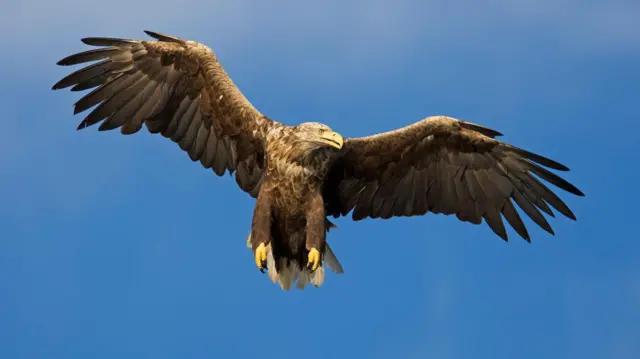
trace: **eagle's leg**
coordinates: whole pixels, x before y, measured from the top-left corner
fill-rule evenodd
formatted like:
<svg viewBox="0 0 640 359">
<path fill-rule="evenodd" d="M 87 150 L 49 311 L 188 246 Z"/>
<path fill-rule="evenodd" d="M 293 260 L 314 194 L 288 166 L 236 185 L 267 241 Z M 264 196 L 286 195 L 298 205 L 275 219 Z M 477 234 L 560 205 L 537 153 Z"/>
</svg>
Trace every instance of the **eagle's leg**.
<svg viewBox="0 0 640 359">
<path fill-rule="evenodd" d="M 254 210 L 251 232 L 251 246 L 254 253 L 255 262 L 260 271 L 264 273 L 264 271 L 267 267 L 267 246 L 270 240 L 271 224 L 271 204 L 268 194 L 261 191 L 258 196 Z"/>
<path fill-rule="evenodd" d="M 310 206 L 307 212 L 306 219 L 306 249 L 309 251 L 308 256 L 307 266 L 311 271 L 315 271 L 321 263 L 324 250 L 326 235 L 326 220 L 324 204 L 321 194 L 319 193 L 313 195 L 311 201 L 309 202 Z"/>
</svg>

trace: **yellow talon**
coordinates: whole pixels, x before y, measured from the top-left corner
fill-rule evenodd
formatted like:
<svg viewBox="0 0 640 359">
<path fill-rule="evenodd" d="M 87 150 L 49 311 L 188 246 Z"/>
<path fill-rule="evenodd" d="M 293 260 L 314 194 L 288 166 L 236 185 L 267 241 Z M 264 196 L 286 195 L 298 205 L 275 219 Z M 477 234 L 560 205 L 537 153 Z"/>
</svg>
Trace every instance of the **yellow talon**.
<svg viewBox="0 0 640 359">
<path fill-rule="evenodd" d="M 308 261 L 307 266 L 312 270 L 310 271 L 315 271 L 320 263 L 320 255 L 319 251 L 315 248 L 312 248 L 309 253 L 308 256 Z"/>
<path fill-rule="evenodd" d="M 265 266 L 267 258 L 267 252 L 266 247 L 264 243 L 260 243 L 258 247 L 256 248 L 255 253 L 255 261 L 258 268 L 262 271 Z"/>
</svg>

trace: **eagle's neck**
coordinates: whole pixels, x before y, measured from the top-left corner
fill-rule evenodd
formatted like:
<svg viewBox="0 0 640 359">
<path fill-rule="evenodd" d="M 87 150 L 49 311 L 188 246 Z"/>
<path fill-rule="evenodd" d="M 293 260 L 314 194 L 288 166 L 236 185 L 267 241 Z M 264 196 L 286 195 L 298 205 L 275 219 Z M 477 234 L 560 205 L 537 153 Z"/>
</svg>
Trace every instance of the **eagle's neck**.
<svg viewBox="0 0 640 359">
<path fill-rule="evenodd" d="M 267 164 L 266 175 L 273 179 L 297 182 L 316 182 L 320 183 L 324 180 L 331 162 L 331 154 L 328 148 L 319 148 L 314 144 L 300 140 L 292 133 L 290 129 L 286 128 L 269 134 L 267 139 L 266 164 Z"/>
<path fill-rule="evenodd" d="M 321 162 L 314 159 L 301 158 L 297 157 L 273 156 L 267 159 L 267 175 L 275 179 L 298 182 L 321 181 L 326 176 L 325 169 Z"/>
</svg>

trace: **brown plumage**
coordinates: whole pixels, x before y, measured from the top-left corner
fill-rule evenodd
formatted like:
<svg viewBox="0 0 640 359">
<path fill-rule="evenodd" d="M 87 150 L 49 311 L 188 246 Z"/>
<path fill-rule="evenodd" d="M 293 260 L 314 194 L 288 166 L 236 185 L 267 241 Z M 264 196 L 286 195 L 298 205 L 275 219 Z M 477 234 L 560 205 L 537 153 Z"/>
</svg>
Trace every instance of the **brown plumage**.
<svg viewBox="0 0 640 359">
<path fill-rule="evenodd" d="M 106 38 L 84 38 L 83 43 L 102 47 L 63 58 L 58 65 L 73 65 L 93 61 L 99 61 L 69 75 L 54 85 L 53 90 L 71 87 L 72 92 L 95 88 L 75 104 L 74 113 L 80 113 L 98 104 L 79 125 L 78 130 L 101 122 L 99 131 L 119 128 L 122 134 L 135 134 L 145 125 L 151 133 L 159 133 L 177 143 L 191 158 L 221 176 L 227 172 L 234 174 L 239 187 L 256 199 L 252 227 L 246 243 L 252 248 L 257 265 L 286 290 L 296 281 L 300 289 L 309 283 L 319 286 L 324 281 L 324 265 L 341 274 L 342 267 L 326 242 L 326 234 L 334 225 L 326 218 L 343 216 L 352 211 L 353 220 L 422 215 L 428 212 L 454 214 L 462 221 L 480 224 L 483 219 L 499 237 L 508 240 L 502 217 L 526 240 L 530 240 L 527 230 L 515 208 L 514 203 L 538 225 L 553 235 L 552 229 L 540 211 L 553 216 L 552 208 L 575 221 L 575 216 L 562 200 L 532 174 L 575 195 L 584 195 L 577 188 L 545 168 L 567 171 L 566 167 L 554 161 L 496 140 L 500 133 L 478 125 L 444 116 L 430 117 L 401 129 L 368 137 L 344 139 L 325 125 L 318 123 L 305 123 L 295 126 L 287 126 L 268 118 L 255 109 L 231 81 L 209 48 L 199 43 L 147 31 L 157 42 Z"/>
</svg>

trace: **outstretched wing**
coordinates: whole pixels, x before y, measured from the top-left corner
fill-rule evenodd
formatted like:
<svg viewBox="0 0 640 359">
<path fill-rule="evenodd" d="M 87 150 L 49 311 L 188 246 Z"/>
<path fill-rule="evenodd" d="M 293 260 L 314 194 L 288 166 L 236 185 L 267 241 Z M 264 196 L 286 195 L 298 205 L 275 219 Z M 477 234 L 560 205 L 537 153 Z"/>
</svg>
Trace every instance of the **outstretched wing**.
<svg viewBox="0 0 640 359">
<path fill-rule="evenodd" d="M 58 65 L 66 66 L 100 60 L 65 77 L 53 86 L 54 90 L 73 86 L 70 91 L 78 91 L 95 88 L 75 104 L 74 115 L 97 105 L 77 127 L 81 129 L 102 122 L 99 127 L 100 131 L 120 128 L 121 134 L 132 134 L 138 132 L 144 123 L 151 133 L 159 133 L 177 143 L 193 161 L 199 161 L 206 168 L 211 168 L 220 177 L 227 171 L 236 173 L 236 181 L 241 189 L 256 197 L 262 182 L 264 166 L 265 137 L 269 129 L 280 124 L 269 119 L 254 108 L 233 83 L 221 66 L 212 51 L 202 44 L 152 32 L 144 31 L 159 41 L 144 41 L 110 38 L 86 38 L 82 40 L 85 44 L 102 47 L 69 56 L 59 61 Z"/>
<path fill-rule="evenodd" d="M 501 213 L 521 237 L 529 241 L 529 234 L 514 206 L 513 201 L 537 224 L 550 233 L 554 232 L 539 210 L 553 216 L 550 206 L 575 221 L 575 216 L 563 201 L 532 174 L 576 195 L 583 196 L 582 192 L 570 183 L 541 166 L 568 172 L 568 168 L 554 161 L 494 139 L 502 134 L 485 127 L 443 116 L 428 118 L 398 130 L 362 138 L 346 139 L 344 147 L 344 155 L 332 167 L 325 182 L 324 195 L 328 214 L 338 217 L 353 211 L 353 219 L 424 215 L 428 212 L 454 214 L 462 221 L 480 224 L 483 219 L 497 235 L 507 241 L 507 237 Z"/>
</svg>

